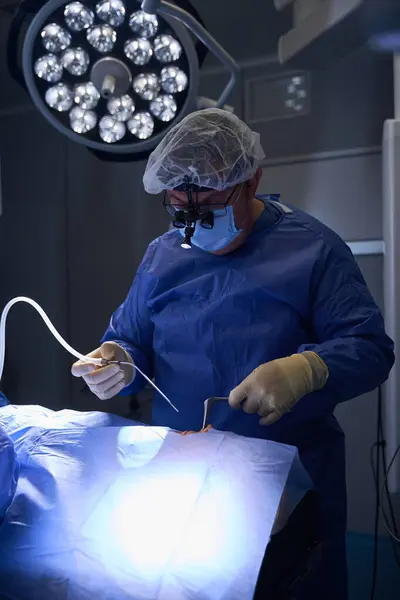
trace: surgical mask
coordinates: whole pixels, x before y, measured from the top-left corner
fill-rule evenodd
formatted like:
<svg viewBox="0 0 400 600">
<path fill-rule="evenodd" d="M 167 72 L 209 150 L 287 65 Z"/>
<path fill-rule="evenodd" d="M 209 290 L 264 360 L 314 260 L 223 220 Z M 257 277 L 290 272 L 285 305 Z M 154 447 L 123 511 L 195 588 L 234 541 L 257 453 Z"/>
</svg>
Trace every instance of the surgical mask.
<svg viewBox="0 0 400 600">
<path fill-rule="evenodd" d="M 210 252 L 218 251 L 224 248 L 233 242 L 243 230 L 235 227 L 234 214 L 234 207 L 230 205 L 223 209 L 212 211 L 214 216 L 214 224 L 212 229 L 206 229 L 201 226 L 199 222 L 196 224 L 195 231 L 191 239 L 192 243 L 204 250 Z M 183 238 L 185 234 L 183 229 L 179 229 Z"/>
</svg>

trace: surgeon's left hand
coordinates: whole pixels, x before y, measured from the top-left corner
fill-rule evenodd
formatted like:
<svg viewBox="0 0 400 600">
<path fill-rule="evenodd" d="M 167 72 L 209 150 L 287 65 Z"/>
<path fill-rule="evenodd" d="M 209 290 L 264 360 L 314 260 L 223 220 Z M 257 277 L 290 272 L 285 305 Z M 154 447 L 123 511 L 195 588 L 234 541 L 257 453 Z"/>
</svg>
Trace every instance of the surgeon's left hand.
<svg viewBox="0 0 400 600">
<path fill-rule="evenodd" d="M 245 412 L 251 414 L 256 413 L 261 416 L 260 425 L 269 425 L 280 419 L 286 413 L 290 411 L 299 400 L 309 393 L 322 389 L 325 385 L 329 374 L 328 368 L 324 362 L 316 353 L 307 351 L 303 353 L 265 363 L 253 371 L 241 384 L 231 391 L 229 398 L 229 405 L 235 409 L 242 407 Z"/>
</svg>

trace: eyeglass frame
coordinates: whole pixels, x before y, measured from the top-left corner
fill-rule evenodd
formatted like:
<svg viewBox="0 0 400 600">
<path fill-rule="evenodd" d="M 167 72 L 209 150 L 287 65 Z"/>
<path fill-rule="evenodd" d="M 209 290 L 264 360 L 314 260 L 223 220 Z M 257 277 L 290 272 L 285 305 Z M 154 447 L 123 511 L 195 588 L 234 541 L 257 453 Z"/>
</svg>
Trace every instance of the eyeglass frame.
<svg viewBox="0 0 400 600">
<path fill-rule="evenodd" d="M 192 223 L 203 219 L 207 216 L 209 212 L 214 212 L 218 210 L 226 210 L 231 201 L 233 196 L 238 189 L 241 188 L 242 184 L 236 184 L 224 203 L 216 204 L 199 204 L 198 199 L 198 194 L 208 190 L 211 188 L 206 188 L 194 190 L 190 189 L 178 191 L 185 191 L 188 195 L 188 203 L 185 205 L 177 205 L 167 201 L 168 193 L 173 191 L 177 191 L 176 188 L 169 190 L 165 190 L 163 200 L 163 206 L 171 217 L 176 217 L 179 212 L 184 213 L 184 220 Z M 196 203 L 193 203 L 192 197 L 192 193 L 196 193 Z M 239 193 L 233 205 L 234 206 L 240 197 Z"/>
</svg>

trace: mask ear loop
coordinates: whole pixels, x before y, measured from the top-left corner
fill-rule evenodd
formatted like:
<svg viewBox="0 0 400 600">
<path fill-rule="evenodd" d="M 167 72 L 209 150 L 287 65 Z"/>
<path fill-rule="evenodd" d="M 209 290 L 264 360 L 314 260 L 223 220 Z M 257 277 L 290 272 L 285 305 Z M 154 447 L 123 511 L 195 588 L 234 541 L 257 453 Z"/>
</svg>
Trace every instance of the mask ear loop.
<svg viewBox="0 0 400 600">
<path fill-rule="evenodd" d="M 225 211 L 229 205 L 230 206 L 234 207 L 239 199 L 240 197 L 240 192 L 234 202 L 231 204 L 230 205 L 231 200 L 235 193 L 239 188 L 240 191 L 243 187 L 243 184 L 236 184 L 234 188 L 226 201 L 225 201 L 224 205 Z"/>
<path fill-rule="evenodd" d="M 230 205 L 232 208 L 232 216 L 233 222 L 232 224 L 234 228 L 235 228 L 237 232 L 241 230 L 242 226 L 236 224 L 235 219 L 234 210 L 241 196 L 241 193 L 246 182 L 242 182 L 244 183 L 237 184 L 237 185 L 232 193 L 228 199 L 226 207 L 226 210 Z M 236 190 L 239 190 L 237 197 L 231 205 L 228 204 L 233 194 Z"/>
</svg>

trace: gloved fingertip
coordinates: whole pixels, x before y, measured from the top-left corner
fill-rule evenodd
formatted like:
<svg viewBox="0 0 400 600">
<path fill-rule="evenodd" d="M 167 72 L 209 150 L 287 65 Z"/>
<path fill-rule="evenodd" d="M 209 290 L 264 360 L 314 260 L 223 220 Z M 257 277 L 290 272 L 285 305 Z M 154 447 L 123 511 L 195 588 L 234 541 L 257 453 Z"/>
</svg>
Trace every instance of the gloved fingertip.
<svg viewBox="0 0 400 600">
<path fill-rule="evenodd" d="M 89 374 L 96 370 L 96 365 L 92 364 L 88 362 L 79 361 L 75 363 L 74 363 L 71 368 L 71 374 L 75 377 L 79 378 Z"/>
<path fill-rule="evenodd" d="M 101 349 L 100 347 L 102 357 L 106 360 L 115 360 L 116 352 L 116 348 L 117 344 L 114 342 L 106 342 L 102 344 Z"/>
<path fill-rule="evenodd" d="M 233 390 L 230 393 L 228 398 L 228 402 L 231 408 L 235 410 L 239 409 L 241 406 L 241 402 L 242 404 L 243 397 L 240 393 L 240 391 L 238 387 Z"/>
<path fill-rule="evenodd" d="M 120 393 L 125 386 L 124 380 L 121 380 L 109 389 L 103 392 L 97 393 L 96 394 L 101 401 L 109 400 L 115 397 L 116 395 Z"/>
<path fill-rule="evenodd" d="M 270 414 L 260 419 L 259 422 L 260 425 L 263 426 L 271 425 L 279 420 L 280 416 L 279 414 L 275 412 L 271 412 Z"/>
<path fill-rule="evenodd" d="M 253 414 L 257 412 L 257 405 L 254 404 L 254 402 L 250 402 L 245 400 L 241 402 L 241 407 L 243 411 L 247 414 Z"/>
</svg>

